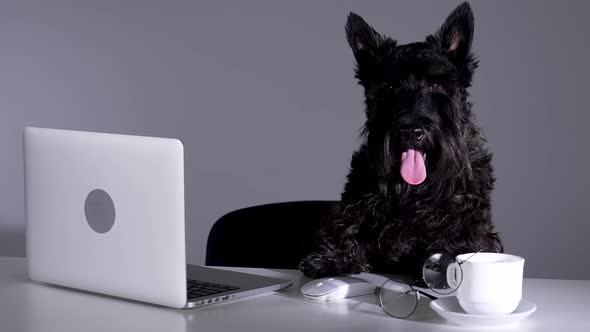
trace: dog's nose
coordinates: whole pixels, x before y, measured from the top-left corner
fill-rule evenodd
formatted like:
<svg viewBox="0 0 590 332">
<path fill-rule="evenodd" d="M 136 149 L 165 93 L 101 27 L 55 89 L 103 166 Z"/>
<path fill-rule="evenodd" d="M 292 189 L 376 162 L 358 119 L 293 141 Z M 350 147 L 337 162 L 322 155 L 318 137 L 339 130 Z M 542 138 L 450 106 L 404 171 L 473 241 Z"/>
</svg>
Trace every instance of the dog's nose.
<svg viewBox="0 0 590 332">
<path fill-rule="evenodd" d="M 403 141 L 417 143 L 421 141 L 425 136 L 425 130 L 421 128 L 405 128 L 400 130 L 400 134 Z"/>
</svg>

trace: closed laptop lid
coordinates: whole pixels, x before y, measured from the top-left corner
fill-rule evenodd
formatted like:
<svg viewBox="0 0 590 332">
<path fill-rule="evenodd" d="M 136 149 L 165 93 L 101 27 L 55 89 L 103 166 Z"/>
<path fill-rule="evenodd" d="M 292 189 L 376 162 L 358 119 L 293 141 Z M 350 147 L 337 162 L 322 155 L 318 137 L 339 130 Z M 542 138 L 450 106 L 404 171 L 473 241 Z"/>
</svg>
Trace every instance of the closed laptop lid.
<svg viewBox="0 0 590 332">
<path fill-rule="evenodd" d="M 175 139 L 157 138 L 26 127 L 24 134 L 27 254 L 30 278 L 34 280 L 116 296 L 180 308 L 186 305 L 186 276 L 184 214 L 184 167 L 182 142 Z"/>
</svg>

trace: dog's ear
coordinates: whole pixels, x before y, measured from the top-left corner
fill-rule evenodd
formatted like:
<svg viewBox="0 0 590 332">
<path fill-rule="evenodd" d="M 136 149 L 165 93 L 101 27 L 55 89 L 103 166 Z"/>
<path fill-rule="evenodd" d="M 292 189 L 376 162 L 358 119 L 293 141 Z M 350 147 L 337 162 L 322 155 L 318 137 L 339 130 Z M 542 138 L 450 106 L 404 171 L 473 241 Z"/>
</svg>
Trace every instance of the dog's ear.
<svg viewBox="0 0 590 332">
<path fill-rule="evenodd" d="M 446 53 L 453 62 L 463 63 L 468 60 L 474 33 L 474 20 L 473 13 L 469 4 L 464 2 L 451 12 L 440 29 L 436 32 L 434 36 L 429 36 L 427 39 L 434 43 L 445 53 Z"/>
<path fill-rule="evenodd" d="M 345 28 L 348 42 L 353 51 L 354 55 L 358 62 L 366 56 L 373 56 L 376 50 L 383 42 L 384 38 L 365 22 L 363 18 L 352 12 L 350 12 L 348 18 Z"/>
</svg>

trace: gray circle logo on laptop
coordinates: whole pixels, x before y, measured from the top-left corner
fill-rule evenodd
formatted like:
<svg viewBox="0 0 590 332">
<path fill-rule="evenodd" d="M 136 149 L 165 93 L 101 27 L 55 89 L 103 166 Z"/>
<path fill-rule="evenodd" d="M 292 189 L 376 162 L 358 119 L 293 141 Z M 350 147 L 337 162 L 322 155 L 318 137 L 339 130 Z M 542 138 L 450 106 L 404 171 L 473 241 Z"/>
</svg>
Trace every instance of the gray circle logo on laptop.
<svg viewBox="0 0 590 332">
<path fill-rule="evenodd" d="M 91 228 L 98 233 L 106 233 L 113 227 L 115 220 L 115 207 L 112 199 L 106 191 L 99 189 L 94 189 L 86 197 L 84 208 L 86 220 Z"/>
</svg>

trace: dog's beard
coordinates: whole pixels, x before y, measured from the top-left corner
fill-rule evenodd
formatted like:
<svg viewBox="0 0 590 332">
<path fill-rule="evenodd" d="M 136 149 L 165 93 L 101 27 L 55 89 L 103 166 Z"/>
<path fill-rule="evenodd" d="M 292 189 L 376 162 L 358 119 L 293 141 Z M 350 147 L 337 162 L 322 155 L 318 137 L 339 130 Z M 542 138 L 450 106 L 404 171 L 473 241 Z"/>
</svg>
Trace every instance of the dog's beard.
<svg viewBox="0 0 590 332">
<path fill-rule="evenodd" d="M 425 180 L 429 171 L 428 169 L 426 157 L 430 150 L 426 146 L 414 147 L 401 147 L 392 130 L 375 129 L 365 130 L 370 160 L 373 168 L 381 179 L 390 179 L 395 176 L 399 175 L 408 185 L 419 185 Z"/>
<path fill-rule="evenodd" d="M 431 141 L 428 147 L 416 148 L 403 148 L 396 146 L 395 141 L 390 131 L 377 131 L 373 130 L 367 131 L 367 144 L 372 167 L 379 177 L 387 181 L 399 175 L 406 185 L 419 185 L 428 178 L 430 183 L 443 183 L 463 176 L 467 178 L 471 176 L 468 148 L 458 128 L 443 133 L 439 128 L 434 128 L 433 133 L 435 138 Z M 406 160 L 411 157 L 414 160 Z"/>
<path fill-rule="evenodd" d="M 380 179 L 388 179 L 392 177 L 394 169 L 399 164 L 395 162 L 391 136 L 389 131 L 378 131 L 378 129 L 366 130 L 367 138 L 367 144 L 371 165 Z"/>
<path fill-rule="evenodd" d="M 447 179 L 455 180 L 459 178 L 467 179 L 472 177 L 472 173 L 469 154 L 469 149 L 466 143 L 469 139 L 465 124 L 467 122 L 464 117 L 469 117 L 463 110 L 463 106 L 460 99 L 456 98 L 450 103 L 444 105 L 444 111 L 438 113 L 444 116 L 441 122 L 448 124 L 443 127 L 436 127 L 435 129 L 439 154 L 437 160 L 437 172 L 436 176 L 442 180 Z"/>
<path fill-rule="evenodd" d="M 468 148 L 463 138 L 454 134 L 443 135 L 440 139 L 440 151 L 437 162 L 436 173 L 436 177 L 443 179 L 455 179 L 463 177 L 468 178 L 472 177 Z"/>
</svg>

